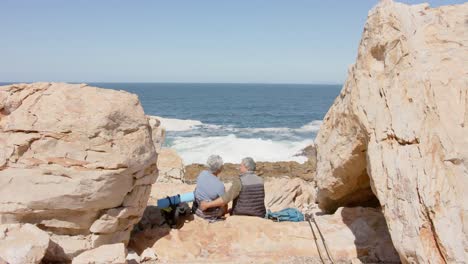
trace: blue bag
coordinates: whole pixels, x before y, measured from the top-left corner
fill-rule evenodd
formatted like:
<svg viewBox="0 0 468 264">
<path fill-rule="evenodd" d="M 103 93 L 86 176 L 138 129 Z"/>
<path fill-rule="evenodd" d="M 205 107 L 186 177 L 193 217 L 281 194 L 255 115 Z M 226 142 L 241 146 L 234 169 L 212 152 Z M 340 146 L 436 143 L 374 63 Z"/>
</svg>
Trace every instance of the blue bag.
<svg viewBox="0 0 468 264">
<path fill-rule="evenodd" d="M 304 221 L 304 216 L 298 209 L 294 208 L 288 208 L 275 212 L 271 212 L 269 209 L 266 215 L 266 218 L 274 220 L 279 222 L 284 221 L 299 222 Z"/>
</svg>

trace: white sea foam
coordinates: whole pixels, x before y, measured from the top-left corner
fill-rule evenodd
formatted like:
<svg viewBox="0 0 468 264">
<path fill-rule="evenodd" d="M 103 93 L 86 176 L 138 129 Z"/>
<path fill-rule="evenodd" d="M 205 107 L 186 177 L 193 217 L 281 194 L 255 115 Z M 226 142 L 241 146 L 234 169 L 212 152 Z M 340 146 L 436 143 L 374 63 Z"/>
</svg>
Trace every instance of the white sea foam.
<svg viewBox="0 0 468 264">
<path fill-rule="evenodd" d="M 179 137 L 174 139 L 171 147 L 177 150 L 185 164 L 198 163 L 205 163 L 208 156 L 213 154 L 217 154 L 221 156 L 225 162 L 238 163 L 244 157 L 250 156 L 257 161 L 292 161 L 303 162 L 307 159 L 304 157 L 295 157 L 294 155 L 308 145 L 312 144 L 314 140 L 295 141 L 277 141 L 255 138 L 239 138 L 232 134 L 227 136 L 207 137 Z"/>
<path fill-rule="evenodd" d="M 315 120 L 307 124 L 298 129 L 296 129 L 296 131 L 301 132 L 315 132 L 319 131 L 320 127 L 323 122 L 324 121 L 319 120 Z"/>
<path fill-rule="evenodd" d="M 186 120 L 160 117 L 154 116 L 160 120 L 162 125 L 169 132 L 167 135 L 170 143 L 169 147 L 174 148 L 180 155 L 183 159 L 185 164 L 198 163 L 205 163 L 208 156 L 213 154 L 217 154 L 222 156 L 225 162 L 237 163 L 244 157 L 249 156 L 258 161 L 291 161 L 304 162 L 307 158 L 300 156 L 294 156 L 307 146 L 313 143 L 313 137 L 311 134 L 318 131 L 322 122 L 318 120 L 310 122 L 299 128 L 278 127 L 256 128 L 239 128 L 229 125 L 222 125 L 206 124 L 196 120 Z M 176 132 L 172 135 L 170 132 Z"/>
<path fill-rule="evenodd" d="M 315 120 L 299 128 L 276 127 L 264 128 L 242 128 L 238 130 L 243 131 L 249 131 L 254 133 L 265 132 L 277 132 L 281 133 L 294 132 L 304 133 L 311 132 L 317 132 L 319 129 L 322 122 L 321 120 Z"/>
<path fill-rule="evenodd" d="M 198 120 L 182 119 L 166 118 L 157 116 L 153 116 L 161 121 L 162 126 L 166 128 L 166 131 L 187 131 L 199 128 L 217 129 L 222 130 L 228 131 L 234 133 L 238 132 L 251 133 L 260 133 L 264 132 L 271 133 L 277 132 L 279 133 L 283 133 L 300 132 L 298 133 L 316 132 L 318 131 L 322 122 L 321 120 L 315 120 L 299 128 L 276 127 L 256 128 L 237 128 L 230 126 L 226 126 L 210 124 L 205 124 Z"/>
<path fill-rule="evenodd" d="M 201 121 L 195 120 L 188 120 L 190 119 L 184 120 L 180 119 L 166 118 L 157 116 L 153 116 L 156 118 L 160 120 L 161 124 L 166 130 L 167 131 L 186 131 L 191 130 L 198 126 L 201 126 L 203 123 Z"/>
</svg>

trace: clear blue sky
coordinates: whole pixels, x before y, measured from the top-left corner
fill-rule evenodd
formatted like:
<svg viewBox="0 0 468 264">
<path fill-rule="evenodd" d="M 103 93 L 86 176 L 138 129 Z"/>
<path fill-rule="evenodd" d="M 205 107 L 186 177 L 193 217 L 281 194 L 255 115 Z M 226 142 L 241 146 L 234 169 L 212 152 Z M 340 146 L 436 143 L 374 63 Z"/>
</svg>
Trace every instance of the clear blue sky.
<svg viewBox="0 0 468 264">
<path fill-rule="evenodd" d="M 0 0 L 0 81 L 57 81 L 90 82 L 97 81 L 120 82 L 255 82 L 278 83 L 342 83 L 346 77 L 347 68 L 355 59 L 358 45 L 368 10 L 376 4 L 377 0 L 338 1 L 334 0 L 241 0 L 231 1 L 215 0 L 115 1 L 106 0 L 92 1 L 42 0 L 38 1 Z M 465 2 L 453 0 L 434 0 L 428 2 L 433 6 Z M 425 1 L 407 1 L 405 3 L 420 3 Z"/>
</svg>

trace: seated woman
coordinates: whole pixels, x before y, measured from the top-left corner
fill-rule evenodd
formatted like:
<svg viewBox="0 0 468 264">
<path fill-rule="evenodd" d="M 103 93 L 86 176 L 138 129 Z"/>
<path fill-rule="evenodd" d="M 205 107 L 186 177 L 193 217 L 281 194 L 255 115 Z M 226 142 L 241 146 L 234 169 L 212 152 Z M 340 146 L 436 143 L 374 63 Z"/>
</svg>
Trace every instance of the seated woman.
<svg viewBox="0 0 468 264">
<path fill-rule="evenodd" d="M 207 165 L 208 169 L 201 172 L 198 177 L 195 192 L 195 202 L 199 204 L 203 201 L 209 202 L 215 200 L 225 194 L 225 188 L 223 182 L 217 177 L 223 168 L 223 161 L 221 157 L 217 155 L 211 155 L 207 161 Z M 220 206 L 218 207 L 213 207 L 207 210 L 203 211 L 199 208 L 196 210 L 195 214 L 198 216 L 210 221 L 216 220 L 223 216 L 227 211 L 227 206 Z"/>
</svg>

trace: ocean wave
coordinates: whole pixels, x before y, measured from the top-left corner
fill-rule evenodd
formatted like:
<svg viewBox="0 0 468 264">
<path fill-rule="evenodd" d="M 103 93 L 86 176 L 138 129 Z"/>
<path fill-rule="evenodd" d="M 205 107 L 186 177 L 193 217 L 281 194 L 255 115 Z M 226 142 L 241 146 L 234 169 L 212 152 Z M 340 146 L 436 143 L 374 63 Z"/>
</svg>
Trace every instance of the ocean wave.
<svg viewBox="0 0 468 264">
<path fill-rule="evenodd" d="M 188 120 L 190 119 L 184 120 L 181 119 L 167 118 L 156 116 L 152 116 L 160 120 L 161 124 L 166 130 L 167 131 L 188 131 L 200 126 L 203 124 L 201 121 L 195 120 Z"/>
<path fill-rule="evenodd" d="M 240 131 L 253 132 L 253 133 L 266 132 L 280 132 L 278 133 L 292 132 L 301 133 L 316 132 L 318 131 L 322 122 L 321 120 L 315 120 L 311 122 L 306 124 L 299 128 L 276 127 L 262 128 L 239 128 Z"/>
<path fill-rule="evenodd" d="M 322 120 L 315 120 L 311 122 L 306 124 L 300 128 L 298 129 L 296 129 L 296 131 L 303 132 L 318 132 L 320 128 L 320 127 L 323 122 Z"/>
<path fill-rule="evenodd" d="M 198 120 L 166 118 L 157 116 L 153 116 L 161 121 L 161 125 L 166 128 L 166 131 L 172 131 L 177 132 L 188 131 L 198 129 L 204 129 L 225 131 L 233 134 L 240 133 L 300 133 L 317 132 L 319 129 L 322 122 L 321 120 L 315 120 L 308 123 L 299 128 L 277 127 L 255 128 L 241 128 L 235 127 L 231 125 L 223 125 L 205 124 Z"/>
<path fill-rule="evenodd" d="M 306 158 L 294 156 L 305 147 L 313 143 L 313 139 L 300 141 L 276 141 L 268 139 L 254 138 L 240 138 L 233 134 L 225 136 L 197 137 L 177 137 L 173 139 L 171 148 L 175 149 L 183 159 L 185 164 L 200 163 L 204 164 L 208 156 L 214 154 L 220 155 L 223 158 L 224 162 L 239 163 L 242 158 L 249 156 L 253 158 L 257 161 L 296 161 L 301 163 L 305 162 Z"/>
</svg>

